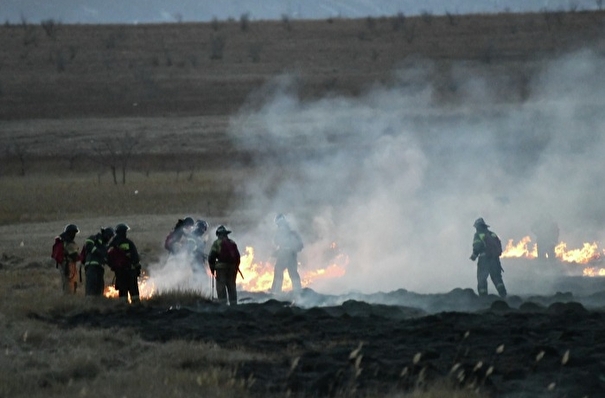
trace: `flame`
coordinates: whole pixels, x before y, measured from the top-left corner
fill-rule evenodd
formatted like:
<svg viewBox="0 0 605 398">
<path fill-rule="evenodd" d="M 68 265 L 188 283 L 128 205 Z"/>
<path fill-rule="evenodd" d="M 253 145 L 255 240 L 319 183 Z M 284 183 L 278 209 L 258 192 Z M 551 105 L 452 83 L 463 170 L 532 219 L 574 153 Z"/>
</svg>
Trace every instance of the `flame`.
<svg viewBox="0 0 605 398">
<path fill-rule="evenodd" d="M 522 238 L 520 242 L 516 245 L 513 244 L 513 240 L 509 239 L 505 249 L 501 256 L 507 258 L 514 257 L 537 258 L 537 246 L 535 243 L 532 248 L 528 248 L 528 245 L 531 241 L 531 237 L 527 236 Z"/>
<path fill-rule="evenodd" d="M 601 277 L 605 277 L 605 268 L 590 267 L 586 267 L 583 271 L 583 276 L 592 277 L 597 277 L 597 276 Z"/>
<path fill-rule="evenodd" d="M 584 243 L 581 249 L 566 250 L 567 246 L 565 242 L 561 242 L 555 247 L 555 251 L 556 257 L 564 261 L 569 262 L 575 262 L 581 264 L 586 264 L 594 260 L 597 260 L 600 256 L 598 246 L 596 242 L 591 243 Z"/>
<path fill-rule="evenodd" d="M 561 241 L 555 248 L 555 255 L 557 259 L 564 262 L 585 265 L 598 260 L 605 254 L 605 250 L 600 250 L 596 242 L 590 243 L 583 243 L 582 247 L 577 249 L 567 249 L 567 244 Z M 530 246 L 531 238 L 528 235 L 520 240 L 518 244 L 514 245 L 512 239 L 509 240 L 501 257 L 508 258 L 537 258 L 537 245 Z M 586 266 L 583 270 L 583 276 L 595 277 L 596 276 L 605 276 L 605 268 L 601 268 L 592 266 Z"/>
<path fill-rule="evenodd" d="M 266 291 L 270 290 L 273 279 L 274 262 L 254 260 L 254 247 L 247 246 L 240 262 L 240 270 L 245 278 L 239 279 L 237 284 L 239 289 L 254 292 Z M 327 266 L 317 268 L 310 270 L 299 270 L 302 286 L 307 287 L 317 280 L 342 277 L 346 272 L 346 266 L 348 263 L 348 256 L 342 253 L 338 253 Z M 292 284 L 290 278 L 284 277 L 283 290 L 287 291 L 292 289 Z M 331 251 L 337 250 L 337 244 L 333 242 L 330 246 Z"/>
<path fill-rule="evenodd" d="M 139 294 L 140 300 L 147 300 L 151 298 L 155 293 L 155 284 L 150 280 L 148 275 L 143 274 L 138 279 Z M 115 289 L 115 285 L 109 285 L 105 287 L 103 294 L 106 298 L 119 298 L 119 291 Z M 128 301 L 131 303 L 131 299 L 129 295 Z"/>
</svg>

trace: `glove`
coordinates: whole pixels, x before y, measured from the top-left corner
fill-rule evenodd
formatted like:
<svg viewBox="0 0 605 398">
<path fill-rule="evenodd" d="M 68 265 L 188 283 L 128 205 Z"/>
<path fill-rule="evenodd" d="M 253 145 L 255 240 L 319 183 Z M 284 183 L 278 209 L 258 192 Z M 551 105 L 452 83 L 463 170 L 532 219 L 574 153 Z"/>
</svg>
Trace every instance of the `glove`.
<svg viewBox="0 0 605 398">
<path fill-rule="evenodd" d="M 477 255 L 473 253 L 470 257 L 470 259 L 471 261 L 475 261 L 477 257 Z"/>
</svg>

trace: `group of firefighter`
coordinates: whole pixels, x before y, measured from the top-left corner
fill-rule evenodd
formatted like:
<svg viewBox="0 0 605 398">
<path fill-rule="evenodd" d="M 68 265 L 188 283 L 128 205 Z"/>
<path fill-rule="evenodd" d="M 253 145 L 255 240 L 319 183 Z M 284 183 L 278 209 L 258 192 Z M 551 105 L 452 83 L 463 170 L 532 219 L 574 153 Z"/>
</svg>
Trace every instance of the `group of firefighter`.
<svg viewBox="0 0 605 398">
<path fill-rule="evenodd" d="M 115 274 L 115 288 L 118 292 L 119 299 L 136 303 L 140 302 L 138 280 L 141 274 L 140 256 L 135 243 L 126 236 L 130 228 L 126 223 L 119 223 L 114 227 L 102 227 L 99 232 L 87 238 L 81 250 L 75 240 L 80 228 L 74 224 L 67 224 L 62 233 L 55 238 L 51 256 L 60 272 L 63 292 L 67 294 L 75 294 L 78 286 L 82 281 L 82 269 L 84 269 L 85 279 L 85 296 L 103 296 L 105 289 L 105 266 L 109 267 Z M 241 272 L 239 268 L 241 255 L 236 243 L 228 237 L 231 232 L 222 224 L 215 230 L 216 238 L 206 254 L 207 232 L 210 224 L 200 219 L 196 221 L 191 217 L 179 219 L 164 241 L 164 249 L 177 261 L 181 260 L 183 255 L 197 266 L 204 268 L 208 265 L 216 291 L 218 302 L 233 305 L 237 304 L 236 278 Z M 270 293 L 280 293 L 282 288 L 284 270 L 288 271 L 294 291 L 302 288 L 298 269 L 298 254 L 304 246 L 299 234 L 292 228 L 283 213 L 275 216 L 276 232 L 273 242 L 276 249 L 274 253 L 275 258 L 274 277 Z"/>
<path fill-rule="evenodd" d="M 126 300 L 129 295 L 132 303 L 139 302 L 138 278 L 141 272 L 140 258 L 136 245 L 127 237 L 128 225 L 122 222 L 114 227 L 102 227 L 99 232 L 87 238 L 81 250 L 75 240 L 76 236 L 79 232 L 78 226 L 74 224 L 68 224 L 62 233 L 55 238 L 51 257 L 55 260 L 56 266 L 60 271 L 61 277 L 62 289 L 65 294 L 75 294 L 78 286 L 78 282 L 82 282 L 82 268 L 84 268 L 85 278 L 85 296 L 102 296 L 105 289 L 104 273 L 106 264 L 115 273 L 115 286 L 120 298 Z M 77 266 L 78 261 L 81 264 L 79 270 Z"/>
<path fill-rule="evenodd" d="M 135 244 L 127 237 L 128 225 L 121 223 L 113 227 L 103 227 L 98 233 L 87 238 L 81 252 L 74 240 L 80 229 L 74 224 L 68 224 L 60 235 L 55 238 L 52 256 L 61 272 L 63 292 L 67 294 L 75 294 L 78 284 L 82 280 L 81 269 L 85 269 L 85 296 L 102 296 L 104 291 L 104 266 L 108 266 L 115 274 L 115 288 L 120 299 L 129 299 L 134 303 L 139 302 L 138 278 L 141 273 L 140 257 Z M 191 257 L 195 263 L 204 267 L 207 263 L 215 285 L 219 303 L 237 305 L 236 279 L 238 275 L 241 255 L 235 242 L 229 238 L 230 230 L 221 224 L 215 231 L 216 237 L 207 254 L 205 249 L 209 224 L 205 221 L 186 217 L 179 220 L 165 239 L 164 246 L 170 255 L 175 256 L 185 253 Z M 483 218 L 477 218 L 473 225 L 476 231 L 473 238 L 471 260 L 477 260 L 477 291 L 480 296 L 488 296 L 488 276 L 492 281 L 500 297 L 506 298 L 507 291 L 503 281 L 501 264 L 502 244 L 497 234 L 490 230 Z M 271 293 L 279 293 L 282 289 L 284 271 L 288 271 L 294 292 L 301 289 L 301 281 L 298 271 L 298 254 L 303 248 L 303 243 L 299 234 L 292 228 L 283 213 L 274 217 L 277 228 L 273 241 L 276 248 L 274 274 Z M 555 223 L 541 221 L 542 229 L 548 231 L 539 233 L 540 254 L 548 259 L 554 259 L 554 243 L 558 237 L 558 228 Z M 81 264 L 78 276 L 77 262 Z M 541 229 L 534 225 L 534 230 Z M 546 240 L 540 236 L 547 236 Z"/>
</svg>

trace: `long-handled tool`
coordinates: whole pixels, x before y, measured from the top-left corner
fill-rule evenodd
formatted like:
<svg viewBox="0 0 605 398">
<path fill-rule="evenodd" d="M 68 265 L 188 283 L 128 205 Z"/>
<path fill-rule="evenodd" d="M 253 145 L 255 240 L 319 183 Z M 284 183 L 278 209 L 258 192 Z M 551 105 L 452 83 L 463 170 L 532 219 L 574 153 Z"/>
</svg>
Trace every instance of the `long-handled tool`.
<svg viewBox="0 0 605 398">
<path fill-rule="evenodd" d="M 215 299 L 214 295 L 215 291 L 215 277 L 213 272 L 211 275 L 211 301 L 214 301 Z"/>
</svg>

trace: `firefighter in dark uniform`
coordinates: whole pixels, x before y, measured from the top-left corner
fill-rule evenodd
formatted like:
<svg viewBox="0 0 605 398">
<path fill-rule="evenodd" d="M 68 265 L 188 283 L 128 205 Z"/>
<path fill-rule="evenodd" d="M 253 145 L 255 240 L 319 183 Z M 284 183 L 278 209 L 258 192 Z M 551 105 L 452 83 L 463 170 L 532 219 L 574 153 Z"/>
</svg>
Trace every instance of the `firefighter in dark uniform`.
<svg viewBox="0 0 605 398">
<path fill-rule="evenodd" d="M 123 223 L 119 223 L 115 229 L 115 236 L 112 240 L 109 246 L 108 253 L 109 266 L 115 272 L 115 287 L 119 294 L 121 300 L 127 301 L 130 293 L 130 299 L 132 303 L 136 303 L 140 302 L 138 283 L 138 278 L 141 272 L 140 257 L 136 245 L 127 236 L 127 231 L 130 230 L 129 226 Z"/>
<path fill-rule="evenodd" d="M 184 219 L 178 219 L 177 223 L 168 235 L 165 240 L 164 245 L 165 249 L 172 255 L 175 255 L 181 252 L 181 251 L 186 244 L 187 237 L 191 229 L 195 225 L 193 218 L 189 217 L 185 217 Z"/>
<path fill-rule="evenodd" d="M 496 288 L 500 297 L 505 298 L 507 293 L 502 276 L 502 266 L 499 258 L 502 252 L 501 242 L 498 236 L 493 232 L 488 229 L 489 227 L 482 218 L 478 218 L 473 225 L 476 230 L 473 240 L 473 251 L 470 258 L 473 262 L 478 258 L 477 267 L 477 272 L 478 292 L 479 296 L 487 296 L 488 292 L 488 287 L 487 278 L 490 277 Z"/>
<path fill-rule="evenodd" d="M 227 296 L 230 305 L 237 305 L 236 277 L 239 271 L 240 255 L 236 243 L 227 236 L 232 232 L 226 229 L 222 224 L 216 230 L 217 239 L 213 243 L 208 258 L 209 265 L 212 275 L 216 275 L 216 290 L 219 303 L 227 304 Z"/>
<path fill-rule="evenodd" d="M 107 256 L 108 243 L 115 234 L 113 228 L 112 227 L 102 228 L 100 232 L 87 238 L 83 250 L 82 255 L 86 278 L 85 291 L 85 296 L 102 296 L 105 287 L 104 280 L 104 266 L 108 263 Z"/>
<path fill-rule="evenodd" d="M 302 250 L 303 246 L 302 240 L 297 232 L 292 229 L 283 214 L 278 214 L 275 219 L 277 230 L 273 242 L 276 248 L 275 254 L 276 260 L 274 271 L 274 275 L 271 290 L 272 293 L 278 293 L 282 291 L 284 272 L 286 269 L 291 280 L 293 290 L 297 291 L 301 289 L 301 280 L 298 271 L 298 263 L 297 254 Z"/>
</svg>

